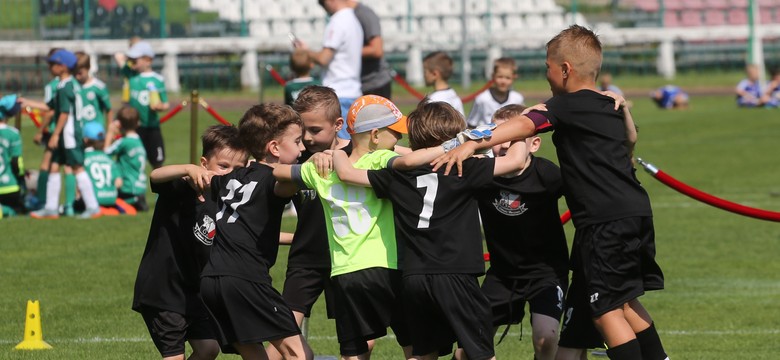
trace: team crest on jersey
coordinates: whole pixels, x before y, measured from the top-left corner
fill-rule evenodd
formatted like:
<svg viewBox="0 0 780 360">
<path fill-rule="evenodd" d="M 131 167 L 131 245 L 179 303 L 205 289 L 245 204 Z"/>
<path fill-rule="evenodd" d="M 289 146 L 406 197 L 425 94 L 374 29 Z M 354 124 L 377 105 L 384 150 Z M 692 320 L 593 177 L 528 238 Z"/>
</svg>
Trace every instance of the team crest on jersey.
<svg viewBox="0 0 780 360">
<path fill-rule="evenodd" d="M 204 215 L 203 219 L 200 223 L 196 223 L 193 229 L 194 234 L 197 239 L 205 245 L 211 246 L 216 233 L 216 225 L 214 220 L 208 215 Z"/>
<path fill-rule="evenodd" d="M 522 202 L 520 194 L 513 193 L 508 191 L 503 190 L 499 192 L 499 197 L 493 201 L 494 208 L 501 213 L 508 216 L 517 216 L 523 214 L 527 209 L 526 204 Z"/>
<path fill-rule="evenodd" d="M 95 93 L 91 92 L 88 92 L 86 96 L 88 100 L 94 100 L 95 98 Z"/>
</svg>

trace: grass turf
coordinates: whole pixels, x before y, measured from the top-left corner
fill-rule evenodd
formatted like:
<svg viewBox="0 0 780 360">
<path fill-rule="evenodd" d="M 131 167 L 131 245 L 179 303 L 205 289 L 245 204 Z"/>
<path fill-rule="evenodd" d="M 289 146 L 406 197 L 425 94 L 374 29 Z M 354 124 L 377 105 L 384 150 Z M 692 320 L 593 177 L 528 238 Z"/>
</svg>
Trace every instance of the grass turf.
<svg viewBox="0 0 780 360">
<path fill-rule="evenodd" d="M 130 309 L 135 274 L 145 244 L 151 213 L 138 216 L 92 220 L 61 219 L 53 222 L 11 217 L 0 222 L 0 359 L 152 359 L 159 358 L 140 316 Z M 780 228 L 777 224 L 743 217 L 709 207 L 673 191 L 640 170 L 638 176 L 650 194 L 654 210 L 659 263 L 666 273 L 666 290 L 645 295 L 641 299 L 654 318 L 668 353 L 672 359 L 776 359 L 780 327 L 777 323 L 780 263 L 777 259 Z M 704 191 L 732 201 L 761 208 L 780 210 L 778 203 L 780 169 L 774 159 L 780 129 L 777 125 L 778 110 L 736 109 L 732 96 L 695 96 L 689 111 L 665 111 L 656 109 L 647 98 L 635 98 L 634 116 L 640 128 L 636 153 L 676 178 Z M 22 339 L 26 299 L 41 300 L 44 339 L 55 347 L 47 351 L 15 351 L 10 349 Z M 324 319 L 324 304 L 319 301 L 310 323 L 310 343 L 317 354 L 338 354 L 334 322 Z M 188 160 L 188 115 L 180 115 L 163 127 L 170 164 Z M 512 328 L 509 337 L 495 349 L 498 357 L 507 359 L 532 358 L 530 329 L 526 320 L 521 338 L 519 325 Z M 27 167 L 36 168 L 41 151 L 32 145 L 32 124 L 25 120 L 23 131 Z M 379 339 L 374 354 L 374 359 L 396 359 L 402 356 L 393 339 Z M 278 288 L 283 284 L 287 249 L 282 248 L 272 274 Z M 555 160 L 554 148 L 548 135 L 544 135 L 540 155 Z M 235 121 L 244 109 L 217 109 L 228 119 Z M 199 130 L 213 123 L 202 111 Z M 294 219 L 285 219 L 285 229 L 293 229 Z M 574 231 L 570 223 L 565 227 L 570 240 Z M 221 354 L 220 358 L 237 358 Z"/>
</svg>

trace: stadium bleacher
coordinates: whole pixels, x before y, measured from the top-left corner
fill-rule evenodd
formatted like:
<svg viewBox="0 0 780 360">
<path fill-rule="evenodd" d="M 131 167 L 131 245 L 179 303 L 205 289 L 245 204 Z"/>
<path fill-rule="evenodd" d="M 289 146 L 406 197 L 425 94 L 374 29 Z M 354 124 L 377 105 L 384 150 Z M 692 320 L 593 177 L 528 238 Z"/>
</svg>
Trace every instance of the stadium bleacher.
<svg viewBox="0 0 780 360">
<path fill-rule="evenodd" d="M 737 25 L 744 25 L 749 23 L 748 9 L 749 0 L 664 0 L 662 9 L 658 1 L 634 0 L 632 11 L 635 18 L 663 18 L 664 27 L 685 27 L 708 26 Z M 780 21 L 776 16 L 780 8 L 780 1 L 774 0 L 757 0 L 761 9 L 759 18 L 760 24 L 775 24 Z"/>
</svg>

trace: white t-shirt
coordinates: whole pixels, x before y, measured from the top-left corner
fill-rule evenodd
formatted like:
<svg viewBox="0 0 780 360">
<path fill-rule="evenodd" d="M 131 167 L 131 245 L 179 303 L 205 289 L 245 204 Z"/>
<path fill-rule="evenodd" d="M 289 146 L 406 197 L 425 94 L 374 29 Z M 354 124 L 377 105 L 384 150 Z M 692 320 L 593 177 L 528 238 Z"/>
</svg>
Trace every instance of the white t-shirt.
<svg viewBox="0 0 780 360">
<path fill-rule="evenodd" d="M 428 95 L 430 102 L 445 102 L 449 104 L 458 111 L 465 116 L 463 104 L 460 98 L 454 90 L 450 88 L 436 91 Z"/>
<path fill-rule="evenodd" d="M 517 104 L 522 105 L 524 101 L 524 97 L 519 93 L 513 90 L 510 91 L 506 101 L 501 103 L 496 100 L 488 89 L 479 94 L 474 100 L 474 104 L 467 119 L 468 126 L 475 127 L 480 125 L 492 123 L 492 116 L 501 107 L 511 104 Z"/>
<path fill-rule="evenodd" d="M 363 39 L 363 30 L 352 8 L 345 8 L 334 13 L 326 27 L 322 46 L 334 50 L 334 56 L 330 63 L 325 67 L 322 81 L 323 85 L 333 88 L 339 98 L 357 98 L 362 96 L 360 75 L 361 71 Z"/>
</svg>

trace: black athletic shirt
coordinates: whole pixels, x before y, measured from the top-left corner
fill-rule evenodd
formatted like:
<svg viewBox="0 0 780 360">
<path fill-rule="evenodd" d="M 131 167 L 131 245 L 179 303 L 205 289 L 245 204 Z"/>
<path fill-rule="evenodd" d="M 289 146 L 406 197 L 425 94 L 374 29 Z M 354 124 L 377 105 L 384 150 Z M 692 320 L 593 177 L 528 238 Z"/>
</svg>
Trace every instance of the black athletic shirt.
<svg viewBox="0 0 780 360">
<path fill-rule="evenodd" d="M 546 102 L 547 112 L 532 111 L 529 115 L 536 125 L 539 132 L 554 130 L 552 138 L 555 145 L 561 169 L 566 200 L 576 226 L 587 225 L 635 216 L 652 216 L 648 195 L 635 176 L 626 141 L 626 131 L 622 111 L 614 111 L 614 100 L 590 90 L 581 90 L 577 92 L 555 96 Z"/>
<path fill-rule="evenodd" d="M 536 279 L 566 277 L 568 270 L 568 250 L 564 230 L 560 220 L 558 200 L 561 196 L 562 186 L 560 170 L 555 164 L 544 158 L 532 157 L 530 164 L 519 176 L 505 177 L 495 177 L 494 186 L 479 193 L 478 202 L 488 249 L 490 253 L 490 272 L 504 278 L 519 279 Z"/>
<path fill-rule="evenodd" d="M 186 315 L 186 302 L 199 292 L 200 272 L 208 258 L 214 234 L 214 226 L 213 219 L 216 212 L 216 204 L 208 199 L 204 202 L 198 201 L 194 190 L 184 180 L 179 179 L 167 182 L 150 184 L 152 191 L 158 194 L 146 246 L 139 267 L 134 292 L 133 309 L 139 310 L 143 305 Z"/>
<path fill-rule="evenodd" d="M 269 269 L 275 262 L 278 250 L 279 234 L 284 206 L 290 199 L 277 197 L 274 193 L 275 180 L 271 167 L 257 163 L 253 163 L 248 167 L 236 170 L 226 176 L 214 176 L 211 181 L 211 196 L 217 203 L 218 211 L 216 215 L 217 231 L 209 260 L 202 272 L 202 276 L 232 276 L 259 283 L 271 283 Z"/>
<path fill-rule="evenodd" d="M 321 201 L 317 197 L 316 190 L 302 189 L 293 196 L 293 203 L 297 213 L 298 221 L 288 256 L 288 267 L 295 268 L 330 269 L 331 264 L 326 223 Z M 304 151 L 299 159 L 300 164 L 305 162 L 314 154 L 308 151 Z M 349 155 L 352 150 L 351 142 L 341 149 Z"/>
<path fill-rule="evenodd" d="M 378 197 L 390 199 L 393 204 L 396 228 L 396 237 L 402 250 L 401 255 L 401 265 L 404 276 L 418 274 L 483 274 L 485 269 L 477 202 L 475 196 L 477 191 L 492 184 L 495 159 L 471 159 L 464 161 L 463 177 L 452 175 L 443 175 L 443 168 L 437 173 L 431 172 L 431 167 L 427 166 L 409 171 L 398 171 L 391 169 L 374 170 L 368 171 L 368 178 Z"/>
</svg>

